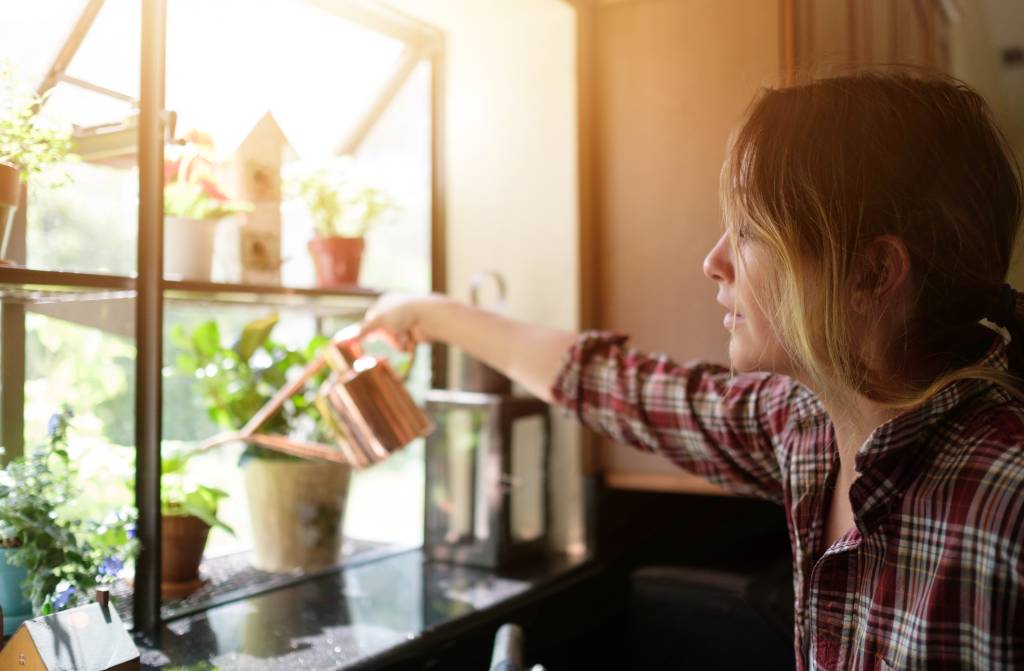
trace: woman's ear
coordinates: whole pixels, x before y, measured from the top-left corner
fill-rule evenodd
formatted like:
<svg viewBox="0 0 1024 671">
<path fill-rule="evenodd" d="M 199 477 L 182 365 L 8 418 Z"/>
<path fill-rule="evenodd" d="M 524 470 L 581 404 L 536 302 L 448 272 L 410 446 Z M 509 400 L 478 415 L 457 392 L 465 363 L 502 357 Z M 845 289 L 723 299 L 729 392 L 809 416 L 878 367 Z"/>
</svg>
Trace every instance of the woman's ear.
<svg viewBox="0 0 1024 671">
<path fill-rule="evenodd" d="M 895 235 L 884 235 L 878 237 L 865 247 L 858 259 L 859 267 L 855 269 L 855 280 L 852 301 L 852 307 L 856 313 L 866 315 L 876 306 L 891 299 L 906 285 L 910 275 L 910 262 L 909 253 L 903 240 Z"/>
</svg>

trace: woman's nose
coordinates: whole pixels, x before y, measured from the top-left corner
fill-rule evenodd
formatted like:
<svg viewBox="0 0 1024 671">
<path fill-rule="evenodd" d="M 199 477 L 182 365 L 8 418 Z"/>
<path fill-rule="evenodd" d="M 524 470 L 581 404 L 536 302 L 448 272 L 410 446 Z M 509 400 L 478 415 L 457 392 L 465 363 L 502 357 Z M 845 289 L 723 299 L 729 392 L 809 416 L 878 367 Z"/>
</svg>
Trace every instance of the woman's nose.
<svg viewBox="0 0 1024 671">
<path fill-rule="evenodd" d="M 732 250 L 727 234 L 723 234 L 705 258 L 703 264 L 703 272 L 710 279 L 717 282 L 731 282 L 735 280 L 732 258 Z"/>
</svg>

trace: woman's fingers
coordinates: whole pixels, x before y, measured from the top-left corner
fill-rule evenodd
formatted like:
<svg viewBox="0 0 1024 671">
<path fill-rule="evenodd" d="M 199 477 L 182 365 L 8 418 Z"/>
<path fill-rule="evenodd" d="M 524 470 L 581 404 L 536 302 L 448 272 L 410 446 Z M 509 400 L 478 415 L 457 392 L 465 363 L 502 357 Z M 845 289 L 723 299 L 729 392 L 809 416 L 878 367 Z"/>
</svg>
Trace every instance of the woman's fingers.
<svg viewBox="0 0 1024 671">
<path fill-rule="evenodd" d="M 414 298 L 397 294 L 388 294 L 378 299 L 367 311 L 363 319 L 359 324 L 355 337 L 360 340 L 382 340 L 395 349 L 407 352 L 411 351 L 422 338 L 416 322 L 413 306 Z"/>
</svg>

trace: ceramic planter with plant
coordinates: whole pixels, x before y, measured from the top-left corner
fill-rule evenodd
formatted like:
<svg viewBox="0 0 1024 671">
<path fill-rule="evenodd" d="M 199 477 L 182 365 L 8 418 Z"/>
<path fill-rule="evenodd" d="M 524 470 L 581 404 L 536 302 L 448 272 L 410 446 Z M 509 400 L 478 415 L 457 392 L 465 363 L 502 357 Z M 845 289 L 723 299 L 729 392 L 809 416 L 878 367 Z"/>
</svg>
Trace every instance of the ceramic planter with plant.
<svg viewBox="0 0 1024 671">
<path fill-rule="evenodd" d="M 10 67 L 0 64 L 0 261 L 7 263 L 7 254 L 15 212 L 18 206 L 21 187 L 29 178 L 44 172 L 54 165 L 71 158 L 71 136 L 70 131 L 49 127 L 39 118 L 39 111 L 45 103 L 45 98 L 24 91 L 16 84 Z"/>
<path fill-rule="evenodd" d="M 161 513 L 162 557 L 161 592 L 164 599 L 182 598 L 202 586 L 199 571 L 210 529 L 215 526 L 233 535 L 234 530 L 217 517 L 220 500 L 228 496 L 226 491 L 200 484 L 186 466 L 197 451 L 181 451 L 161 456 Z"/>
<path fill-rule="evenodd" d="M 327 288 L 334 288 L 357 285 L 365 245 L 364 240 L 367 233 L 379 224 L 391 218 L 398 209 L 389 196 L 379 189 L 359 184 L 348 176 L 348 171 L 339 167 L 316 169 L 297 180 L 295 189 L 307 208 L 314 223 L 315 237 L 309 241 L 308 248 L 313 260 L 318 285 Z"/>
<path fill-rule="evenodd" d="M 351 470 L 348 465 L 293 458 L 255 445 L 246 445 L 241 462 L 243 468 L 254 543 L 254 566 L 267 571 L 309 570 L 336 564 L 340 553 L 342 525 Z M 179 350 L 177 365 L 179 371 L 194 378 L 213 421 L 226 430 L 237 431 L 287 382 L 289 375 L 304 367 L 329 339 L 317 335 L 302 349 L 289 348 L 270 339 L 278 317 L 274 315 L 248 323 L 235 343 L 224 346 L 216 321 L 205 322 L 188 334 L 181 327 L 171 332 L 172 341 Z M 296 435 L 319 441 L 324 439 L 319 414 L 313 402 L 324 375 L 311 378 L 306 387 L 287 401 L 263 426 L 267 432 Z"/>
<path fill-rule="evenodd" d="M 4 609 L 4 634 L 9 635 L 27 617 L 53 613 L 89 600 L 92 588 L 100 584 L 113 582 L 135 552 L 134 516 L 130 510 L 114 511 L 103 520 L 83 519 L 76 516 L 79 510 L 77 472 L 67 450 L 67 432 L 72 413 L 65 407 L 49 420 L 49 442 L 11 461 L 0 473 L 0 573 L 0 596 Z"/>
<path fill-rule="evenodd" d="M 164 168 L 164 274 L 170 278 L 210 281 L 215 237 L 220 220 L 227 216 L 251 209 L 250 204 L 229 199 L 219 186 L 213 159 L 213 144 L 209 136 L 194 131 L 187 134 L 182 145 L 169 149 Z"/>
</svg>

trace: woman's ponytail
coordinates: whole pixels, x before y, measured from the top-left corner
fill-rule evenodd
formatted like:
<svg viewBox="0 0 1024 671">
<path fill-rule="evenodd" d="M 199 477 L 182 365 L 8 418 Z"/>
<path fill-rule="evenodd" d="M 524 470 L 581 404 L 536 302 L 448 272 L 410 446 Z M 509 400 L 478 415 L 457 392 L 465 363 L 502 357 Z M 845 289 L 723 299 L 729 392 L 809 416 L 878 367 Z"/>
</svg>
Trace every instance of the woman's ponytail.
<svg viewBox="0 0 1024 671">
<path fill-rule="evenodd" d="M 1008 284 L 1003 284 L 998 299 L 994 302 L 986 315 L 988 321 L 1006 330 L 1010 336 L 1010 342 L 1008 346 L 1009 372 L 1024 381 L 1024 296 Z"/>
</svg>

